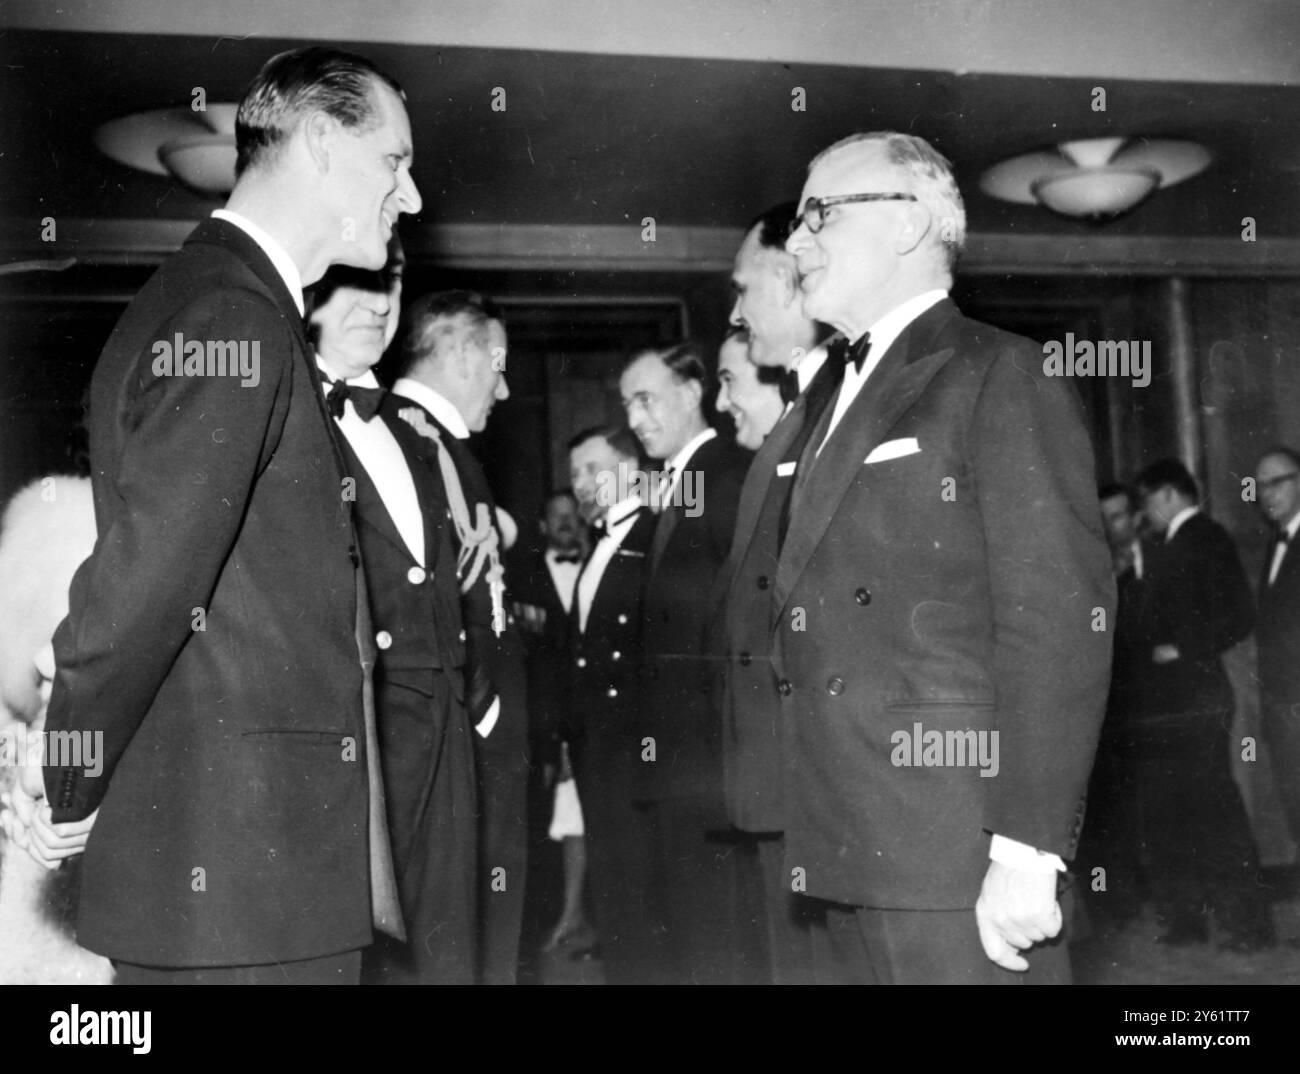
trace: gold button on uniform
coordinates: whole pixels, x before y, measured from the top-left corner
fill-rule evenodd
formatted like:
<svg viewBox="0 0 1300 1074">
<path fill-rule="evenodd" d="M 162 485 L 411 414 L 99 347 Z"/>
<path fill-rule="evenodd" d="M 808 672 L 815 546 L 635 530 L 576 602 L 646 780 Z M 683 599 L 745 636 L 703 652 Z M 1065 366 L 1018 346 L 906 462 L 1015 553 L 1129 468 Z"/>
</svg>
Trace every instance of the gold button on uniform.
<svg viewBox="0 0 1300 1074">
<path fill-rule="evenodd" d="M 407 573 L 408 582 L 414 585 L 420 585 L 426 580 L 427 574 L 420 566 L 412 566 Z"/>
<path fill-rule="evenodd" d="M 391 647 L 393 639 L 390 633 L 386 631 L 381 631 L 376 634 L 375 641 L 379 649 L 386 650 Z"/>
</svg>

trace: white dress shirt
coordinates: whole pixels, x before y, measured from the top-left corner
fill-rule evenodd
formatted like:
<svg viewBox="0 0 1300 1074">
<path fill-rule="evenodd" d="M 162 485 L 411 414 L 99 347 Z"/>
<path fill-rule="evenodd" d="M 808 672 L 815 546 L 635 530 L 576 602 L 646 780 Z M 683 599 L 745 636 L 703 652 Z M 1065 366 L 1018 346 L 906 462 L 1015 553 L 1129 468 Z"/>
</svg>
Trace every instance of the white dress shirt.
<svg viewBox="0 0 1300 1074">
<path fill-rule="evenodd" d="M 825 437 L 818 449 L 818 455 L 858 395 L 863 385 L 887 352 L 890 347 L 908 326 L 922 314 L 947 296 L 948 292 L 942 289 L 934 289 L 915 296 L 896 307 L 868 328 L 871 340 L 869 353 L 860 371 L 850 365 L 846 365 L 845 373 Z"/>
<path fill-rule="evenodd" d="M 606 532 L 596 544 L 588 561 L 580 573 L 577 584 L 577 594 L 580 632 L 585 632 L 588 615 L 605 569 L 620 547 L 627 534 L 633 527 L 638 510 L 642 505 L 640 499 L 634 496 L 623 499 L 609 508 L 605 516 Z"/>
<path fill-rule="evenodd" d="M 797 361 L 792 367 L 796 375 L 798 390 L 801 394 L 806 391 L 814 378 L 825 363 L 829 354 L 828 341 L 816 346 Z M 793 409 L 794 401 L 785 402 L 782 414 L 783 419 Z"/>
<path fill-rule="evenodd" d="M 369 421 L 361 420 L 351 399 L 345 402 L 343 415 L 335 420 L 375 486 L 409 552 L 421 568 L 426 568 L 423 518 L 414 481 L 404 454 L 398 442 L 383 420 L 377 415 Z M 372 370 L 368 370 L 364 375 L 345 381 L 350 385 L 377 390 L 380 386 Z M 326 376 L 331 376 L 322 359 L 317 355 L 317 364 Z M 330 384 L 323 384 L 326 395 L 330 389 Z"/>
<path fill-rule="evenodd" d="M 575 588 L 582 565 L 580 561 L 574 562 L 559 562 L 557 549 L 548 548 L 543 556 L 563 608 L 567 614 L 571 608 Z"/>
<path fill-rule="evenodd" d="M 455 405 L 434 389 L 419 381 L 403 376 L 394 383 L 391 390 L 395 394 L 409 399 L 421 405 L 458 440 L 469 439 L 470 432 L 463 417 Z"/>
<path fill-rule="evenodd" d="M 244 231 L 266 254 L 283 280 L 301 316 L 305 316 L 305 309 L 301 276 L 296 265 L 281 245 L 263 229 L 244 216 L 226 209 L 218 209 L 211 213 L 211 217 L 225 221 Z"/>
<path fill-rule="evenodd" d="M 1288 538 L 1286 543 L 1278 543 L 1274 553 L 1268 577 L 1268 585 L 1273 585 L 1280 570 L 1281 565 L 1288 550 L 1296 539 L 1297 530 L 1300 530 L 1300 511 L 1283 527 Z"/>
<path fill-rule="evenodd" d="M 717 436 L 717 431 L 710 426 L 694 437 L 667 461 L 665 467 L 668 476 L 660 492 L 660 510 L 664 509 L 670 504 L 676 488 L 680 481 L 682 472 L 691 458 L 700 446 Z"/>
</svg>

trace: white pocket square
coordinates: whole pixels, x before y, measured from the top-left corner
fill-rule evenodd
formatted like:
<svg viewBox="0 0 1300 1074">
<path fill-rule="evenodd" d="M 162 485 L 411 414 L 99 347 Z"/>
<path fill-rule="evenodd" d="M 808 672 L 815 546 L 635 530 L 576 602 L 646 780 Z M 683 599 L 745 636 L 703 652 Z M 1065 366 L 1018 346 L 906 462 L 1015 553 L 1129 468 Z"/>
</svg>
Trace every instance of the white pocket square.
<svg viewBox="0 0 1300 1074">
<path fill-rule="evenodd" d="M 795 473 L 797 462 L 793 460 L 784 462 L 778 464 L 775 472 L 777 477 L 788 477 Z"/>
<path fill-rule="evenodd" d="M 864 464 L 872 464 L 895 459 L 920 452 L 920 448 L 916 438 L 902 438 L 883 443 L 874 448 L 864 460 Z"/>
</svg>

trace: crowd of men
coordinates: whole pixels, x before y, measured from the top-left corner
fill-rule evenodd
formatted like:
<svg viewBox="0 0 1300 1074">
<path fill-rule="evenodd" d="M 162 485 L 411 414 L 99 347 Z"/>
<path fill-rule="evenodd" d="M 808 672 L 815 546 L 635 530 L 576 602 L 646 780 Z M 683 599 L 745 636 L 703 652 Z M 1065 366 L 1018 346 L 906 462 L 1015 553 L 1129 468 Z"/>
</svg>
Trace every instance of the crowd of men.
<svg viewBox="0 0 1300 1074">
<path fill-rule="evenodd" d="M 692 342 L 636 349 L 621 370 L 622 420 L 577 432 L 567 444 L 571 490 L 547 501 L 540 560 L 511 578 L 504 555 L 514 536 L 467 441 L 506 396 L 507 324 L 489 298 L 463 290 L 419 297 L 399 322 L 403 261 L 396 222 L 422 205 L 409 173 L 413 149 L 400 87 L 360 57 L 315 47 L 272 58 L 239 105 L 239 177 L 227 207 L 203 223 L 127 309 L 93 374 L 90 421 L 99 542 L 73 582 L 45 729 L 103 733 L 103 776 L 50 762 L 40 792 L 11 811 L 6 829 L 51 865 L 84 851 L 77 938 L 113 960 L 119 982 L 503 982 L 515 979 L 525 883 L 528 773 L 546 772 L 568 876 L 554 946 L 597 935 L 610 982 L 1050 982 L 1070 979 L 1062 913 L 1110 682 L 1117 588 L 1097 502 L 1092 450 L 1072 385 L 1045 375 L 1037 345 L 963 316 L 948 296 L 966 225 L 950 164 L 919 137 L 887 132 L 846 137 L 811 161 L 800 198 L 755 220 L 735 257 L 733 327 L 717 358 L 717 410 L 734 418 L 734 441 L 710 425 L 708 356 Z M 1140 613 L 1121 570 L 1119 622 L 1156 655 L 1125 649 L 1148 699 L 1149 780 L 1165 796 L 1147 828 L 1179 936 L 1195 934 L 1207 884 L 1222 895 L 1223 914 L 1247 913 L 1253 849 L 1227 765 L 1221 652 L 1250 630 L 1250 601 L 1224 533 L 1195 511 L 1196 487 L 1169 466 L 1139 480 L 1145 517 L 1170 537 L 1150 558 Z M 152 373 L 151 342 L 184 338 L 261 341 L 261 382 Z M 1285 639 L 1270 680 L 1278 739 L 1297 748 Z M 1297 503 L 1295 457 L 1281 452 L 1259 476 L 1266 503 Z M 372 370 L 395 339 L 400 369 L 387 391 Z M 1285 635 L 1294 601 L 1260 616 Z M 1243 916 L 1232 920 L 1239 941 L 1264 935 Z"/>
</svg>

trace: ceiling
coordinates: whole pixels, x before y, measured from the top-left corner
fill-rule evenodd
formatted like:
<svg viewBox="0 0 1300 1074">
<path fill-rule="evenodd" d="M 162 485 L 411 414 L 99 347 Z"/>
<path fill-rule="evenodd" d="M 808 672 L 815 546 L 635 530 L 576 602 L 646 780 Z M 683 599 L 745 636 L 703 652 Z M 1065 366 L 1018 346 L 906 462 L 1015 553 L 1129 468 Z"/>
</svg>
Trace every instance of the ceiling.
<svg viewBox="0 0 1300 1074">
<path fill-rule="evenodd" d="M 138 173 L 104 158 L 92 144 L 93 131 L 105 120 L 142 109 L 189 104 L 195 86 L 211 101 L 235 100 L 266 57 L 309 39 L 327 38 L 369 55 L 406 88 L 416 147 L 415 177 L 426 202 L 419 224 L 640 230 L 645 216 L 670 229 L 735 229 L 775 201 L 797 196 L 807 160 L 828 143 L 856 130 L 891 128 L 921 133 L 955 161 L 974 234 L 1059 236 L 1063 244 L 1109 236 L 1239 239 L 1243 217 L 1254 217 L 1262 238 L 1300 239 L 1300 63 L 1300 5 L 1262 0 L 1073 4 L 979 0 L 917 3 L 906 18 L 876 2 L 819 5 L 667 2 L 655 20 L 615 4 L 525 5 L 447 3 L 434 19 L 427 4 L 335 4 L 329 26 L 316 29 L 321 6 L 140 2 L 93 6 L 64 0 L 58 10 L 14 2 L 1 41 L 0 208 L 11 258 L 14 233 L 35 234 L 40 219 L 183 221 L 203 215 L 215 204 L 162 177 Z M 999 159 L 1055 141 L 1108 134 L 1140 134 L 1201 140 L 1217 157 L 1205 174 L 1157 195 L 1129 215 L 1099 226 L 993 200 L 977 190 L 979 172 Z M 506 111 L 490 108 L 495 86 L 506 91 Z M 806 111 L 790 107 L 796 86 L 806 93 Z M 1106 92 L 1106 112 L 1092 110 L 1097 86 Z M 631 54 L 634 46 L 690 54 Z M 292 25 L 313 28 L 304 36 L 283 36 Z"/>
</svg>

